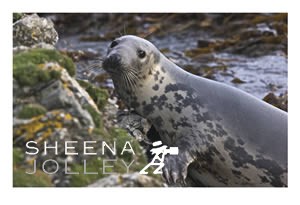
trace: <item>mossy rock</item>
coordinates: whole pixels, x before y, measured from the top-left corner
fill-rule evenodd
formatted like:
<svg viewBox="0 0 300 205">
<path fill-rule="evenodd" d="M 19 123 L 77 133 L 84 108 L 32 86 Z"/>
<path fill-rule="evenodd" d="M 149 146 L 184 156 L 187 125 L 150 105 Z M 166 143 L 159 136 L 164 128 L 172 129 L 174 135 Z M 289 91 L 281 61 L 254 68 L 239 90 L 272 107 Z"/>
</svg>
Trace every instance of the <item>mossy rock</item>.
<svg viewBox="0 0 300 205">
<path fill-rule="evenodd" d="M 37 65 L 39 64 L 43 64 L 49 62 L 56 62 L 66 69 L 72 77 L 73 76 L 75 75 L 75 65 L 71 59 L 71 58 L 67 57 L 66 55 L 62 54 L 56 50 L 47 49 L 43 49 L 37 48 L 38 49 L 33 49 L 27 52 L 17 53 L 19 54 L 14 55 L 13 61 L 13 65 L 14 69 L 22 65 L 30 63 Z"/>
<path fill-rule="evenodd" d="M 58 79 L 60 76 L 60 72 L 55 70 L 43 70 L 39 68 L 39 65 L 51 62 L 57 63 L 68 71 L 71 76 L 75 76 L 75 66 L 72 60 L 68 57 L 62 54 L 55 50 L 43 49 L 34 49 L 29 51 L 16 54 L 13 57 L 13 77 L 17 80 L 20 85 L 27 85 L 31 86 L 36 84 L 40 82 L 47 82 L 52 79 Z"/>
<path fill-rule="evenodd" d="M 83 163 L 73 164 L 71 166 L 71 171 L 74 172 L 79 172 L 79 174 L 72 174 L 70 180 L 70 186 L 73 187 L 81 187 L 86 186 L 94 182 L 98 179 L 102 178 L 104 176 L 102 172 L 103 171 L 98 169 L 102 167 L 102 160 L 101 158 L 97 156 L 94 156 L 86 160 L 86 171 L 89 172 L 98 172 L 98 174 L 85 174 L 83 173 L 84 171 Z"/>
<path fill-rule="evenodd" d="M 46 108 L 41 105 L 37 104 L 27 104 L 26 106 L 25 104 L 18 114 L 17 118 L 29 119 L 33 117 L 45 114 L 47 112 Z"/>
<path fill-rule="evenodd" d="M 79 80 L 77 80 L 81 86 L 85 89 L 94 101 L 99 109 L 103 109 L 107 102 L 109 96 L 107 90 L 99 88 L 85 81 Z"/>
<path fill-rule="evenodd" d="M 96 128 L 92 133 L 96 135 L 101 135 L 104 141 L 108 143 L 109 145 L 113 145 L 113 142 L 116 141 L 116 147 L 117 153 L 115 157 L 114 155 L 116 161 L 112 162 L 113 168 L 106 168 L 106 172 L 114 172 L 119 174 L 123 174 L 127 173 L 127 169 L 124 162 L 128 165 L 134 160 L 133 164 L 130 165 L 129 169 L 129 173 L 135 172 L 139 172 L 148 162 L 145 154 L 143 150 L 137 141 L 132 137 L 128 134 L 126 130 L 119 128 L 111 128 L 107 133 L 104 129 Z M 86 175 L 83 174 L 83 163 L 71 164 L 71 172 L 79 172 L 79 174 L 69 175 L 71 176 L 70 183 L 70 187 L 80 187 L 87 186 L 93 183 L 102 178 L 109 176 L 109 174 L 103 174 L 103 159 L 111 159 L 111 156 L 93 156 L 87 159 L 86 163 L 86 170 L 89 172 L 98 172 L 98 174 L 94 174 Z M 127 140 L 129 141 L 131 146 L 135 153 L 135 155 L 128 152 L 124 152 L 122 156 L 120 151 L 122 151 Z M 160 175 L 156 175 L 152 174 L 154 169 L 150 167 L 148 171 L 149 171 L 149 175 L 161 181 L 162 179 Z M 129 146 L 125 147 L 129 149 Z"/>
<path fill-rule="evenodd" d="M 14 167 L 13 172 L 13 186 L 16 187 L 51 187 L 53 186 L 50 176 L 46 174 L 40 170 L 37 170 L 35 174 L 27 174 L 25 169 L 21 168 Z"/>
<path fill-rule="evenodd" d="M 85 80 L 76 79 L 76 80 L 80 85 L 82 87 L 85 89 L 92 84 Z"/>
<path fill-rule="evenodd" d="M 19 165 L 23 162 L 24 158 L 24 151 L 20 148 L 14 147 L 13 150 L 13 164 L 15 165 Z"/>
<path fill-rule="evenodd" d="M 101 115 L 97 112 L 95 110 L 92 106 L 88 105 L 84 105 L 83 108 L 87 110 L 91 116 L 96 127 L 97 128 L 101 128 L 103 127 L 103 123 Z"/>
<path fill-rule="evenodd" d="M 129 135 L 127 131 L 123 129 L 119 128 L 114 128 L 110 130 L 110 132 L 114 139 L 117 140 L 117 150 L 119 151 L 117 154 L 119 159 L 123 159 L 127 164 L 128 165 L 133 160 L 135 160 L 133 164 L 130 166 L 129 171 L 132 172 L 138 172 L 142 170 L 148 163 L 148 161 L 145 153 L 138 141 Z M 121 156 L 121 151 L 126 141 L 129 141 L 135 153 L 135 156 L 128 152 L 124 152 Z M 119 173 L 126 173 L 126 168 L 123 163 L 119 160 L 115 165 L 115 171 Z M 153 167 L 149 167 L 148 169 L 149 175 L 150 176 L 160 181 L 162 181 L 162 177 L 161 175 L 153 174 L 153 171 L 157 168 Z"/>
<path fill-rule="evenodd" d="M 25 14 L 21 13 L 13 13 L 13 23 L 19 20 L 25 16 Z"/>
<path fill-rule="evenodd" d="M 134 155 L 128 152 L 124 152 L 122 156 L 121 153 L 121 152 L 127 140 L 130 144 L 132 147 L 139 162 L 143 164 L 147 162 L 146 158 L 140 145 L 137 140 L 130 136 L 126 130 L 119 128 L 114 128 L 110 130 L 110 133 L 115 140 L 117 141 L 116 148 L 119 151 L 117 156 L 129 162 L 132 160 L 133 160 Z M 131 147 L 127 146 L 125 147 L 128 149 Z"/>
<path fill-rule="evenodd" d="M 14 147 L 13 150 L 13 186 L 16 187 L 49 187 L 53 186 L 51 179 L 49 176 L 40 170 L 37 170 L 35 174 L 28 174 L 26 173 L 26 169 L 22 167 L 22 165 L 24 158 L 24 151 L 20 148 Z"/>
<path fill-rule="evenodd" d="M 13 73 L 13 77 L 18 81 L 19 85 L 24 86 L 32 86 L 37 84 L 41 82 L 48 82 L 53 79 L 58 79 L 60 75 L 60 72 L 58 71 L 53 70 L 49 71 L 39 69 L 38 67 L 30 62 L 29 63 L 16 67 L 16 70 L 14 67 Z"/>
<path fill-rule="evenodd" d="M 108 94 L 106 90 L 99 88 L 98 88 L 94 86 L 91 86 L 86 89 L 86 90 L 92 98 L 96 104 L 99 109 L 103 109 L 107 102 L 108 96 Z"/>
<path fill-rule="evenodd" d="M 81 80 L 77 80 L 80 85 L 85 89 L 96 104 L 99 110 L 103 109 L 107 102 L 108 97 L 108 93 L 107 90 L 99 88 L 96 87 L 88 82 Z M 103 123 L 102 118 L 99 114 L 93 107 L 89 105 L 85 105 L 84 108 L 85 109 L 89 112 L 96 126 L 96 128 L 101 128 L 103 127 Z"/>
</svg>

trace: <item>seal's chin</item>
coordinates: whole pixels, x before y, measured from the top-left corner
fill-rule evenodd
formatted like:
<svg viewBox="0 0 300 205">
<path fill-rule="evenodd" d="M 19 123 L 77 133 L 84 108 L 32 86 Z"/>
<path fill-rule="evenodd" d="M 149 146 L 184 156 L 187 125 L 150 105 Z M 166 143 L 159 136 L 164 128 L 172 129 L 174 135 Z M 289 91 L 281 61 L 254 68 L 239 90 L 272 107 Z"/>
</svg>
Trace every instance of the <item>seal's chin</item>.
<svg viewBox="0 0 300 205">
<path fill-rule="evenodd" d="M 105 60 L 104 60 L 102 65 L 103 69 L 110 73 L 114 74 L 118 73 L 118 71 L 121 67 L 121 56 L 117 54 L 113 54 L 108 56 L 107 56 Z"/>
</svg>

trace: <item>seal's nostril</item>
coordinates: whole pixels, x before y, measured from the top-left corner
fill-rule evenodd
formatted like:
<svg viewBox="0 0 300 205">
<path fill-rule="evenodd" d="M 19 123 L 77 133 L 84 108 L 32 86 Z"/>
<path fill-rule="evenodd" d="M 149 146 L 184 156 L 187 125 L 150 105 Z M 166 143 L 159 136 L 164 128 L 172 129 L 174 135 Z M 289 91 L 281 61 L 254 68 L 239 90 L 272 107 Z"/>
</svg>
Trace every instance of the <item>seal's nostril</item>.
<svg viewBox="0 0 300 205">
<path fill-rule="evenodd" d="M 118 54 L 113 54 L 109 56 L 103 61 L 103 68 L 107 70 L 111 69 L 115 69 L 119 67 L 120 67 L 121 61 L 121 56 Z"/>
<path fill-rule="evenodd" d="M 116 46 L 117 44 L 118 46 L 118 42 L 115 40 L 113 41 L 112 42 L 110 46 L 110 48 L 112 48 Z"/>
</svg>

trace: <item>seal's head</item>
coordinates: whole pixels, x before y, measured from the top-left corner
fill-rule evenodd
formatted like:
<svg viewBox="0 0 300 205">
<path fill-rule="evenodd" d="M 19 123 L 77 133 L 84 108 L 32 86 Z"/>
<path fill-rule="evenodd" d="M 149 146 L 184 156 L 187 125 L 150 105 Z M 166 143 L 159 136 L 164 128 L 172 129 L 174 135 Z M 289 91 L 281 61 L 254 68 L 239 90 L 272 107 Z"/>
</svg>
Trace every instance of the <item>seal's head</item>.
<svg viewBox="0 0 300 205">
<path fill-rule="evenodd" d="M 131 91 L 141 84 L 142 84 L 141 80 L 145 80 L 149 75 L 156 64 L 158 64 L 160 56 L 160 52 L 158 50 L 153 44 L 146 40 L 138 37 L 130 35 L 126 35 L 116 39 L 111 43 L 108 49 L 107 55 L 103 63 L 103 67 L 111 76 L 116 86 L 116 83 L 119 88 L 129 90 Z"/>
</svg>

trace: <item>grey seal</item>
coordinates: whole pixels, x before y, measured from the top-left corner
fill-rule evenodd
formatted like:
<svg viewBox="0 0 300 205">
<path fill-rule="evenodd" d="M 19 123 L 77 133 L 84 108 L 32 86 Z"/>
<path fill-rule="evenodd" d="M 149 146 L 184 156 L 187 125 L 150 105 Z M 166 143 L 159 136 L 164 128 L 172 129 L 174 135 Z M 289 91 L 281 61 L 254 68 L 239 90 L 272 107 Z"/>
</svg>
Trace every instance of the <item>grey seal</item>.
<svg viewBox="0 0 300 205">
<path fill-rule="evenodd" d="M 126 105 L 132 108 L 140 115 L 150 121 L 159 134 L 162 141 L 166 145 L 179 148 L 179 155 L 170 155 L 165 158 L 165 165 L 163 169 L 163 175 L 169 185 L 182 186 L 274 186 L 278 187 L 287 186 L 287 113 L 276 108 L 249 94 L 233 87 L 194 75 L 184 70 L 169 60 L 150 42 L 137 36 L 125 35 L 112 41 L 102 65 L 111 76 L 117 92 Z"/>
</svg>

